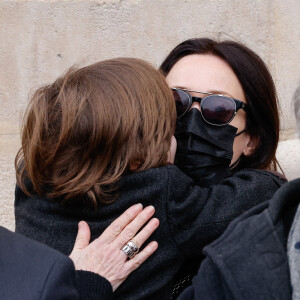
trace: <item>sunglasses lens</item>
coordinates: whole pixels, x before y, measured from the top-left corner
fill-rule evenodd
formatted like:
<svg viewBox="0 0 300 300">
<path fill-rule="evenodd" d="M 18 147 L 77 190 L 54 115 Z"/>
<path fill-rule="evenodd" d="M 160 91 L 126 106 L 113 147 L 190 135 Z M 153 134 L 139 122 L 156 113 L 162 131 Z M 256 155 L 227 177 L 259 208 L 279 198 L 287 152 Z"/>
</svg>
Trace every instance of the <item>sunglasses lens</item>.
<svg viewBox="0 0 300 300">
<path fill-rule="evenodd" d="M 227 123 L 231 120 L 234 115 L 236 107 L 235 102 L 231 99 L 221 96 L 214 95 L 206 97 L 202 100 L 201 105 L 201 111 L 204 119 L 208 122 L 212 124 L 219 125 L 223 125 Z"/>
<path fill-rule="evenodd" d="M 190 104 L 190 100 L 188 94 L 185 92 L 180 90 L 176 90 L 172 89 L 175 101 L 177 112 L 177 116 L 180 117 L 186 113 L 186 112 L 189 108 Z"/>
</svg>

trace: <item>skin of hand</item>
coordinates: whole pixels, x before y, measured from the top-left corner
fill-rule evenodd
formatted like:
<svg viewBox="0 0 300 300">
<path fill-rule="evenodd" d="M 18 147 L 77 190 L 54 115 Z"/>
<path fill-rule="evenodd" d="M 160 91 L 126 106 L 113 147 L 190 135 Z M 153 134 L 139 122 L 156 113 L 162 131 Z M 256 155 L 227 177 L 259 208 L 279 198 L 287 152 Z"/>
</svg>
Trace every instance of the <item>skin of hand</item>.
<svg viewBox="0 0 300 300">
<path fill-rule="evenodd" d="M 76 270 L 83 270 L 93 272 L 105 277 L 111 284 L 114 292 L 124 281 L 127 277 L 155 252 L 158 246 L 156 240 L 150 243 L 130 260 L 127 256 L 121 249 L 128 241 L 133 240 L 136 245 L 140 248 L 142 245 L 157 228 L 159 225 L 159 219 L 153 218 L 144 226 L 144 225 L 153 215 L 155 211 L 154 206 L 149 206 L 144 209 L 140 203 L 132 206 L 128 209 L 119 217 L 96 239 L 91 243 L 89 243 L 91 234 L 90 229 L 87 223 L 83 221 L 79 222 L 77 235 L 73 250 L 69 257 L 73 260 Z M 139 232 L 138 232 L 143 226 L 145 227 Z"/>
<path fill-rule="evenodd" d="M 177 142 L 175 137 L 173 135 L 171 141 L 170 150 L 168 152 L 168 162 L 172 164 L 174 164 L 175 157 L 177 148 Z"/>
</svg>

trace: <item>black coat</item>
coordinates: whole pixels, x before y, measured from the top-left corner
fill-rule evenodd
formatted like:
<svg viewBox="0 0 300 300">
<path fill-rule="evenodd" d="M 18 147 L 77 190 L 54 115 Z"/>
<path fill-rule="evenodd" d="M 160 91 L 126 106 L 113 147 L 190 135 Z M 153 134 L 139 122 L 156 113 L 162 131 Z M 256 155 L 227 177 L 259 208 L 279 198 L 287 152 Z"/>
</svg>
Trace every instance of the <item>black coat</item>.
<svg viewBox="0 0 300 300">
<path fill-rule="evenodd" d="M 300 202 L 300 178 L 286 184 L 277 191 L 271 200 L 256 206 L 233 221 L 222 236 L 203 250 L 207 257 L 203 262 L 196 277 L 194 277 L 192 286 L 188 288 L 180 295 L 179 300 L 208 299 L 279 299 L 286 300 L 291 299 L 290 275 L 287 254 L 287 243 L 288 235 L 295 213 Z"/>
<path fill-rule="evenodd" d="M 108 281 L 93 273 L 80 271 L 76 273 L 72 261 L 60 253 L 44 245 L 31 240 L 19 234 L 13 233 L 0 226 L 0 299 L 3 300 L 45 300 L 62 299 L 66 300 L 87 299 L 111 299 L 112 288 Z M 98 283 L 94 285 L 92 290 L 91 286 L 90 281 Z"/>
<path fill-rule="evenodd" d="M 211 188 L 201 188 L 194 185 L 193 181 L 173 165 L 152 169 L 145 171 L 126 175 L 119 183 L 119 197 L 115 202 L 109 205 L 101 205 L 95 210 L 75 206 L 63 207 L 57 202 L 35 195 L 28 197 L 17 187 L 15 204 L 16 230 L 27 236 L 47 244 L 65 254 L 70 254 L 77 230 L 77 223 L 82 219 L 87 221 L 90 226 L 93 239 L 101 234 L 108 225 L 130 206 L 140 202 L 145 206 L 152 204 L 156 210 L 155 216 L 160 220 L 160 225 L 151 238 L 159 243 L 159 249 L 118 288 L 115 294 L 118 299 L 158 299 L 169 298 L 174 284 L 172 280 L 180 268 L 189 257 L 201 254 L 203 247 L 209 244 L 223 233 L 230 221 L 245 211 L 259 203 L 271 198 L 274 193 L 285 181 L 281 180 L 275 175 L 269 172 L 254 170 L 244 170 L 236 173 L 219 184 Z"/>
</svg>

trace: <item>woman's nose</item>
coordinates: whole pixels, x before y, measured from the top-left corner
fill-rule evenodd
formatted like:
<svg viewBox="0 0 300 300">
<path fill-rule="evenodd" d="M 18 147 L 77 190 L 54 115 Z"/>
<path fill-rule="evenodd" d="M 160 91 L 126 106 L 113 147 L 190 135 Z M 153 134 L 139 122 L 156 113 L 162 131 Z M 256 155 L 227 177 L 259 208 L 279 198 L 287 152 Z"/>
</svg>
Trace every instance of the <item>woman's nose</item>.
<svg viewBox="0 0 300 300">
<path fill-rule="evenodd" d="M 197 108 L 200 112 L 200 104 L 196 102 L 192 104 L 191 109 L 193 108 Z"/>
</svg>

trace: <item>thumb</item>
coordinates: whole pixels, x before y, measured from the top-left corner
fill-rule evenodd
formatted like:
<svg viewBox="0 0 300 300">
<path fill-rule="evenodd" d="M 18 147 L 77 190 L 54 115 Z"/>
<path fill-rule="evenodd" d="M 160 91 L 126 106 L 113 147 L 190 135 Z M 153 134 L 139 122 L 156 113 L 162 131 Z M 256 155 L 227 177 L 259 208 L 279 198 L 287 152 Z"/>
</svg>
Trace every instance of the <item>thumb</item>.
<svg viewBox="0 0 300 300">
<path fill-rule="evenodd" d="M 88 225 L 85 221 L 81 221 L 78 225 L 78 231 L 75 242 L 74 246 L 73 251 L 84 249 L 85 247 L 89 245 L 90 238 L 91 236 L 90 229 Z"/>
</svg>

